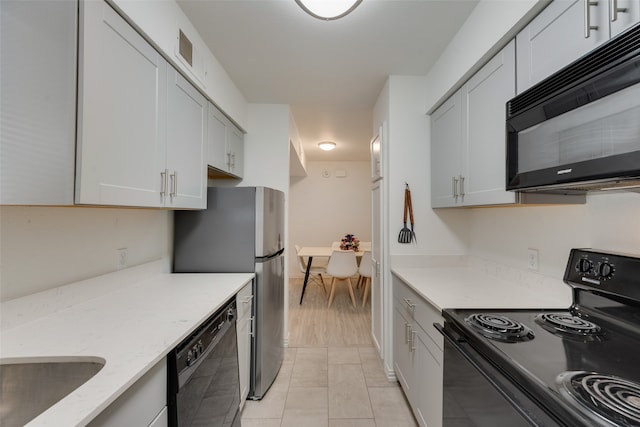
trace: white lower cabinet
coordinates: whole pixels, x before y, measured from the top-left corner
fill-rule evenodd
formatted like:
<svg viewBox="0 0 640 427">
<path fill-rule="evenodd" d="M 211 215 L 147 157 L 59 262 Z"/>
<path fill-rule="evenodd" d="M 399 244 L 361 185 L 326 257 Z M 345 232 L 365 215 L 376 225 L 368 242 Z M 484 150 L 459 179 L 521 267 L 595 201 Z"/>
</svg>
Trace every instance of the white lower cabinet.
<svg viewBox="0 0 640 427">
<path fill-rule="evenodd" d="M 242 408 L 248 395 L 250 384 L 251 339 L 253 332 L 253 318 L 252 314 L 253 298 L 253 282 L 250 282 L 241 289 L 236 296 L 236 301 L 238 317 L 236 323 L 239 366 L 240 398 L 240 408 Z"/>
<path fill-rule="evenodd" d="M 393 276 L 394 311 L 393 328 L 394 368 L 398 379 L 420 426 L 437 427 L 442 427 L 443 344 L 443 338 L 433 326 L 436 322 L 441 324 L 443 320 L 439 312 L 429 304 L 399 278 Z"/>
<path fill-rule="evenodd" d="M 169 424 L 166 412 L 167 390 L 167 368 L 166 359 L 163 359 L 153 367 L 108 407 L 88 424 L 89 427 L 151 426 L 158 427 L 165 427 Z"/>
</svg>

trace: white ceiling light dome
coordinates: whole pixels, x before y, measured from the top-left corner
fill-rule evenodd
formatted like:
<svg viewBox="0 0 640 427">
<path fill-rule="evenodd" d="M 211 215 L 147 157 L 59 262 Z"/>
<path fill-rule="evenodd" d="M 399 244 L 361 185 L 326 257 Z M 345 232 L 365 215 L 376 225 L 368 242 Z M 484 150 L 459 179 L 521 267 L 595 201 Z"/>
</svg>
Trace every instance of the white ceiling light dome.
<svg viewBox="0 0 640 427">
<path fill-rule="evenodd" d="M 330 151 L 336 148 L 336 143 L 331 141 L 325 141 L 318 143 L 319 148 L 325 151 Z"/>
<path fill-rule="evenodd" d="M 363 0 L 295 0 L 301 8 L 313 17 L 324 20 L 333 20 L 341 18 L 353 11 Z"/>
</svg>

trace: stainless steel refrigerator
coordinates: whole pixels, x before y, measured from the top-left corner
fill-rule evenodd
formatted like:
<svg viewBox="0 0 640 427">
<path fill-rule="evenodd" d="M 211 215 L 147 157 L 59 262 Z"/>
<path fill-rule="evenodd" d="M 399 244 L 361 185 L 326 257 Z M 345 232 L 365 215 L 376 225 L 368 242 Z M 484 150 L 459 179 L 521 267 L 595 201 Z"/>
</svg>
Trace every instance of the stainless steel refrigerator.
<svg viewBox="0 0 640 427">
<path fill-rule="evenodd" d="M 275 379 L 283 360 L 284 304 L 284 192 L 264 187 L 210 187 L 207 196 L 207 209 L 199 211 L 174 211 L 174 244 L 173 269 L 174 273 L 197 272 L 217 272 L 221 273 L 242 272 L 255 272 L 256 278 L 253 285 L 254 303 L 253 307 L 254 329 L 252 340 L 250 385 L 249 398 L 261 399 Z"/>
</svg>

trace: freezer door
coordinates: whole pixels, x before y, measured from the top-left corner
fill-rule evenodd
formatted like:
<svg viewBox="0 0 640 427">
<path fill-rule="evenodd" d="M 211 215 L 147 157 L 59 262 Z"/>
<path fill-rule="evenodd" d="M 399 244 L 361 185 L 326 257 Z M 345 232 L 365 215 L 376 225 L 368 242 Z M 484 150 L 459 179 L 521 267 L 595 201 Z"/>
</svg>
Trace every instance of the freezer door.
<svg viewBox="0 0 640 427">
<path fill-rule="evenodd" d="M 283 361 L 284 353 L 284 256 L 280 255 L 261 262 L 256 263 L 256 279 L 254 283 L 254 313 L 255 319 L 252 349 L 251 387 L 249 394 L 250 399 L 261 399 L 275 379 Z"/>
<path fill-rule="evenodd" d="M 256 243 L 255 252 L 257 258 L 271 256 L 284 248 L 284 193 L 278 190 L 265 187 L 256 187 Z"/>
<path fill-rule="evenodd" d="M 215 272 L 225 273 L 240 272 L 254 272 L 255 260 L 256 212 L 255 205 L 256 197 L 254 187 L 229 188 L 220 188 L 212 187 L 208 189 L 207 202 L 208 206 L 206 210 L 194 211 L 174 211 L 174 272 L 200 272 L 204 273 Z"/>
</svg>

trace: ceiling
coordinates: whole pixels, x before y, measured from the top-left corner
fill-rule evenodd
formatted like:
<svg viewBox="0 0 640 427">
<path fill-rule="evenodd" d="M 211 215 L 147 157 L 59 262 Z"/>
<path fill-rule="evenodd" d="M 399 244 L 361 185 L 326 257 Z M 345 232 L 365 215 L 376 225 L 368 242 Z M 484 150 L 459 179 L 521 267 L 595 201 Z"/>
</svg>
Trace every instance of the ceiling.
<svg viewBox="0 0 640 427">
<path fill-rule="evenodd" d="M 292 0 L 176 0 L 193 25 L 249 103 L 290 104 L 307 159 L 313 161 L 369 160 L 368 144 L 372 136 L 372 113 L 373 107 L 389 75 L 425 75 L 480 0 L 364 0 L 350 15 L 335 21 L 323 21 L 309 16 Z M 323 153 L 316 144 L 323 140 L 336 141 L 337 149 Z"/>
</svg>

